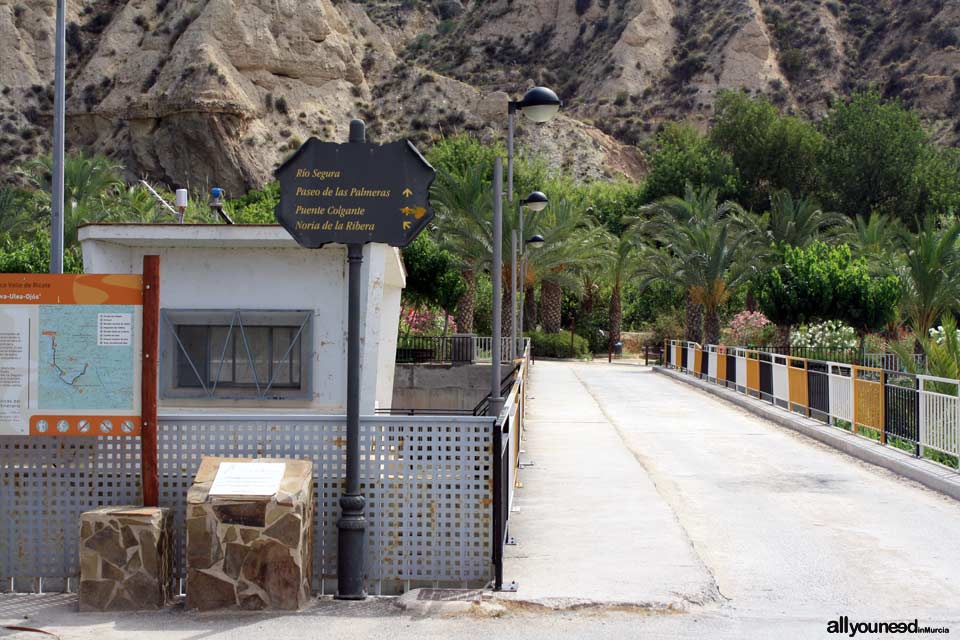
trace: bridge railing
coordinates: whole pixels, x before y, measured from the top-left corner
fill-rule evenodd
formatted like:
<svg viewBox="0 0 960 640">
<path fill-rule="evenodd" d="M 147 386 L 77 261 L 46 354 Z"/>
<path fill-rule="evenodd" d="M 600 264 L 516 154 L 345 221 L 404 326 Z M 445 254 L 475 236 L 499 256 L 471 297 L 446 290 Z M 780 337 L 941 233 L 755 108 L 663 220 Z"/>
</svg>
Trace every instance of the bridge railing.
<svg viewBox="0 0 960 640">
<path fill-rule="evenodd" d="M 396 364 L 468 363 L 491 362 L 493 339 L 488 336 L 480 336 L 469 334 L 444 336 L 398 336 L 396 355 Z M 526 348 L 530 343 L 530 338 L 518 336 L 516 345 L 512 345 L 512 336 L 501 336 L 501 363 L 509 363 L 522 356 Z"/>
<path fill-rule="evenodd" d="M 894 354 L 861 354 L 838 361 L 805 357 L 801 349 L 795 353 L 777 349 L 698 344 L 686 341 L 671 340 L 664 343 L 664 367 L 691 375 L 819 421 L 955 469 L 960 468 L 960 380 L 906 373 Z"/>
</svg>

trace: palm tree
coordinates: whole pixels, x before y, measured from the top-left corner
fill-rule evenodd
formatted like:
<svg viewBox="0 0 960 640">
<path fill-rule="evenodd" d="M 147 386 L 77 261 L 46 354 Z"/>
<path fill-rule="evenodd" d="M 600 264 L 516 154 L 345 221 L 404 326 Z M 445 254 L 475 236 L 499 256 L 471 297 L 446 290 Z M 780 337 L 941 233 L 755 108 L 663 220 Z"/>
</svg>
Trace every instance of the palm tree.
<svg viewBox="0 0 960 640">
<path fill-rule="evenodd" d="M 880 271 L 889 272 L 893 267 L 893 255 L 890 250 L 899 246 L 905 230 L 899 220 L 878 212 L 872 212 L 868 219 L 857 215 L 851 239 L 851 247 L 856 257 L 866 257 L 871 265 L 875 265 Z"/>
<path fill-rule="evenodd" d="M 473 331 L 477 284 L 477 275 L 492 252 L 491 245 L 492 239 L 488 227 L 492 214 L 491 184 L 486 180 L 483 167 L 472 166 L 463 173 L 440 171 L 432 187 L 431 199 L 436 211 L 435 222 L 438 242 L 459 260 L 461 273 L 468 287 L 456 305 L 456 319 L 458 330 L 468 334 Z"/>
<path fill-rule="evenodd" d="M 950 313 L 944 317 L 941 336 L 934 337 L 926 333 L 916 334 L 915 339 L 920 345 L 924 357 L 921 364 L 915 356 L 915 345 L 909 344 L 909 341 L 892 341 L 889 345 L 892 351 L 898 356 L 905 371 L 915 374 L 925 374 L 955 380 L 960 378 L 960 338 L 957 331 L 957 321 Z M 944 393 L 953 394 L 953 385 L 945 385 Z"/>
<path fill-rule="evenodd" d="M 81 224 L 101 221 L 110 217 L 116 209 L 116 202 L 126 187 L 122 177 L 123 165 L 103 156 L 81 156 L 66 156 L 64 167 L 64 239 L 66 247 L 77 243 L 77 229 Z M 19 170 L 37 191 L 42 215 L 49 218 L 51 206 L 50 200 L 52 173 L 52 156 L 44 156 L 26 162 Z"/>
<path fill-rule="evenodd" d="M 525 233 L 539 234 L 544 237 L 543 245 L 527 252 L 527 285 L 540 283 L 540 315 L 545 333 L 559 333 L 561 326 L 562 290 L 576 293 L 582 290 L 584 282 L 583 275 L 605 259 L 605 248 L 603 244 L 604 230 L 596 225 L 583 206 L 568 198 L 561 196 L 553 199 L 546 209 L 538 215 L 525 214 Z"/>
<path fill-rule="evenodd" d="M 931 215 L 926 219 L 923 225 L 915 235 L 905 232 L 901 236 L 905 254 L 903 266 L 898 271 L 904 287 L 904 292 L 901 304 L 903 315 L 909 319 L 915 334 L 919 336 L 926 333 L 941 317 L 960 308 L 960 249 L 956 246 L 960 235 L 960 222 L 954 221 L 941 229 Z"/>
<path fill-rule="evenodd" d="M 678 271 L 687 284 L 690 299 L 704 308 L 704 339 L 707 344 L 717 344 L 720 337 L 719 309 L 729 298 L 733 290 L 746 281 L 752 270 L 742 258 L 740 249 L 746 246 L 747 231 L 737 229 L 730 220 L 722 220 L 711 225 L 697 226 L 678 229 L 670 243 L 670 250 L 680 262 Z"/>
<path fill-rule="evenodd" d="M 803 248 L 815 240 L 838 240 L 849 236 L 853 230 L 849 217 L 839 213 L 824 211 L 816 201 L 805 197 L 794 198 L 788 190 L 779 190 L 770 195 L 771 209 L 759 217 L 748 214 L 737 216 L 740 221 L 754 236 L 753 240 L 760 246 L 775 247 L 785 244 Z"/>
<path fill-rule="evenodd" d="M 0 233 L 18 236 L 31 230 L 37 223 L 36 217 L 33 210 L 34 206 L 32 199 L 27 193 L 11 186 L 0 187 Z"/>
<path fill-rule="evenodd" d="M 623 316 L 622 311 L 622 286 L 624 277 L 631 266 L 640 246 L 637 235 L 632 229 L 628 229 L 620 238 L 607 233 L 607 241 L 610 248 L 607 263 L 612 285 L 611 298 L 609 312 L 609 341 L 611 346 L 621 340 L 621 336 Z"/>
<path fill-rule="evenodd" d="M 710 228 L 726 220 L 739 220 L 746 216 L 742 208 L 734 202 L 718 203 L 718 190 L 707 186 L 696 189 L 689 183 L 685 187 L 684 197 L 669 196 L 649 206 L 642 208 L 640 217 L 631 219 L 651 246 L 667 247 L 669 250 L 648 249 L 641 263 L 640 273 L 642 280 L 648 283 L 655 279 L 663 279 L 681 286 L 685 292 L 685 338 L 690 341 L 701 342 L 703 338 L 703 303 L 694 298 L 696 287 L 705 283 L 697 281 L 691 265 L 677 262 L 683 260 L 679 252 L 695 249 L 676 232 L 682 229 Z M 750 234 L 742 234 L 741 241 L 745 240 Z M 671 241 L 677 245 L 670 247 Z M 711 288 L 705 286 L 704 292 Z"/>
<path fill-rule="evenodd" d="M 132 186 L 123 190 L 115 202 L 114 210 L 108 213 L 108 217 L 113 220 L 128 222 L 153 223 L 170 222 L 174 218 L 167 212 L 162 210 L 153 196 L 144 188 L 137 186 Z"/>
</svg>

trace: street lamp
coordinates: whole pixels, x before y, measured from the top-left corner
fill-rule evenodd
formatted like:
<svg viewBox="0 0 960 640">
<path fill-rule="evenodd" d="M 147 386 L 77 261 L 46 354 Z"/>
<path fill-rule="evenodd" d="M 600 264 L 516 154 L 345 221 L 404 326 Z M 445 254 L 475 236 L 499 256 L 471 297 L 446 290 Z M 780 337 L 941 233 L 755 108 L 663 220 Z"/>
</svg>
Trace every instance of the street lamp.
<svg viewBox="0 0 960 640">
<path fill-rule="evenodd" d="M 494 160 L 494 205 L 492 270 L 493 278 L 492 296 L 493 300 L 492 309 L 493 314 L 492 323 L 491 375 L 490 414 L 497 416 L 504 402 L 500 391 L 501 331 L 501 313 L 502 251 L 502 160 L 497 156 Z M 513 205 L 513 171 L 515 119 L 518 111 L 522 113 L 532 122 L 543 123 L 553 118 L 562 106 L 562 102 L 551 89 L 544 87 L 534 87 L 527 91 L 520 101 L 508 101 L 507 199 Z M 546 204 L 546 197 L 539 193 L 539 197 L 528 203 L 543 208 Z M 515 310 L 511 317 L 516 320 L 516 305 L 515 295 L 511 295 Z M 516 336 L 516 324 L 514 320 L 513 335 Z"/>
<path fill-rule="evenodd" d="M 535 87 L 527 91 L 519 103 L 517 103 L 517 108 L 530 120 L 537 123 L 543 123 L 548 121 L 554 117 L 558 112 L 562 104 L 555 92 L 548 88 L 544 87 Z"/>
<path fill-rule="evenodd" d="M 527 245 L 537 246 L 542 245 L 545 241 L 542 235 L 536 234 L 525 241 L 519 249 L 520 271 L 519 285 L 514 279 L 513 284 L 512 300 L 514 313 L 512 314 L 513 326 L 512 332 L 514 349 L 519 349 L 522 343 L 525 295 L 526 249 Z M 524 221 L 523 210 L 524 206 L 534 213 L 544 211 L 549 201 L 546 195 L 539 191 L 533 191 L 523 200 L 518 202 L 519 237 L 524 238 Z M 512 246 L 513 255 L 517 253 L 516 240 L 518 236 L 516 231 L 514 231 Z M 517 291 L 519 287 L 519 320 L 517 312 Z M 516 274 L 515 268 L 510 274 Z"/>
<path fill-rule="evenodd" d="M 548 88 L 539 86 L 529 89 L 519 101 L 509 101 L 508 106 L 508 164 L 507 168 L 508 200 L 513 203 L 513 167 L 515 118 L 518 111 L 522 113 L 531 121 L 539 124 L 547 122 L 554 117 L 562 106 L 562 102 L 554 91 Z"/>
</svg>

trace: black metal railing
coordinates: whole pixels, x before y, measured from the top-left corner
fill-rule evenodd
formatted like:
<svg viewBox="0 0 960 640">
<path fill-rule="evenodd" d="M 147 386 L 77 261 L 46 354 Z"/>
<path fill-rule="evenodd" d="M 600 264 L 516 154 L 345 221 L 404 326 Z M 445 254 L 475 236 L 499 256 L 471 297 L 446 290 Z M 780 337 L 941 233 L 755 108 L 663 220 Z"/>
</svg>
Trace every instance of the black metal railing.
<svg viewBox="0 0 960 640">
<path fill-rule="evenodd" d="M 503 421 L 495 420 L 494 425 L 493 452 L 493 492 L 494 496 L 492 508 L 493 532 L 494 591 L 499 591 L 503 589 L 503 553 L 504 547 L 507 542 L 509 511 L 509 469 L 510 463 L 509 436 L 512 425 L 512 415 L 505 413 Z"/>
<path fill-rule="evenodd" d="M 493 453 L 493 498 L 492 511 L 493 545 L 492 561 L 494 568 L 494 577 L 493 586 L 495 591 L 516 591 L 516 583 L 504 586 L 504 570 L 503 566 L 504 546 L 510 542 L 509 531 L 510 498 L 513 476 L 519 456 L 524 411 L 525 378 L 519 374 L 523 368 L 519 365 L 510 372 L 510 384 L 500 393 L 507 397 L 507 406 L 509 410 L 511 401 L 516 403 L 513 410 L 504 411 L 494 420 L 492 449 Z M 515 453 L 518 458 L 511 459 L 511 452 Z"/>
<path fill-rule="evenodd" d="M 736 358 L 732 352 L 728 351 L 726 355 L 725 374 L 725 378 L 724 385 L 727 387 L 731 387 L 735 388 L 737 384 L 736 362 Z"/>
<path fill-rule="evenodd" d="M 402 336 L 398 337 L 396 356 L 396 362 L 401 364 L 418 363 L 444 363 L 473 362 L 475 358 L 476 343 L 473 336 L 466 335 L 462 336 Z"/>
<path fill-rule="evenodd" d="M 915 450 L 914 454 L 920 456 L 920 440 L 919 427 L 920 421 L 919 388 L 919 379 L 911 374 L 887 371 L 885 375 L 884 384 L 884 432 L 887 437 L 893 436 L 899 439 L 913 444 Z"/>
<path fill-rule="evenodd" d="M 446 409 L 424 408 L 404 408 L 391 407 L 387 408 L 379 408 L 375 409 L 375 415 L 410 416 L 415 416 L 419 415 L 428 416 L 471 416 L 476 415 L 472 409 Z"/>
<path fill-rule="evenodd" d="M 759 357 L 759 390 L 761 399 L 774 403 L 773 378 L 773 369 L 771 354 L 761 353 Z"/>
<path fill-rule="evenodd" d="M 501 397 L 505 396 L 513 386 L 517 374 L 521 367 L 520 363 L 514 365 L 508 373 L 502 378 L 501 382 L 500 393 Z M 477 416 L 482 416 L 488 413 L 490 405 L 490 394 L 488 394 L 472 409 L 472 415 Z"/>
<path fill-rule="evenodd" d="M 829 366 L 823 361 L 807 361 L 808 405 L 811 416 L 821 421 L 829 420 L 830 405 L 829 390 Z"/>
<path fill-rule="evenodd" d="M 665 365 L 663 346 L 656 346 L 644 345 L 644 357 L 645 365 L 650 365 L 652 361 L 656 365 Z"/>
<path fill-rule="evenodd" d="M 837 348 L 825 347 L 777 346 L 750 346 L 742 348 L 763 353 L 774 354 L 808 359 L 828 361 L 850 364 L 863 364 L 866 354 L 858 348 L 851 348 L 841 347 Z"/>
</svg>

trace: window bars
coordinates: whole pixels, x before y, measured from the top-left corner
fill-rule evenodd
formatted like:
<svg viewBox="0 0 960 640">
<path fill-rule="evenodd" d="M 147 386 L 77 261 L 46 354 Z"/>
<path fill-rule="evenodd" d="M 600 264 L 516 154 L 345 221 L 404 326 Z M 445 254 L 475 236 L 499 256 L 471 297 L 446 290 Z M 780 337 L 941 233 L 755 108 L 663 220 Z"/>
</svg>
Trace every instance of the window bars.
<svg viewBox="0 0 960 640">
<path fill-rule="evenodd" d="M 304 365 L 312 360 L 303 345 L 308 344 L 312 312 L 228 311 L 165 311 L 162 316 L 168 349 L 164 350 L 164 396 L 264 400 L 309 392 L 307 381 L 309 370 L 304 370 Z M 247 315 L 253 316 L 253 321 L 244 321 Z"/>
</svg>

